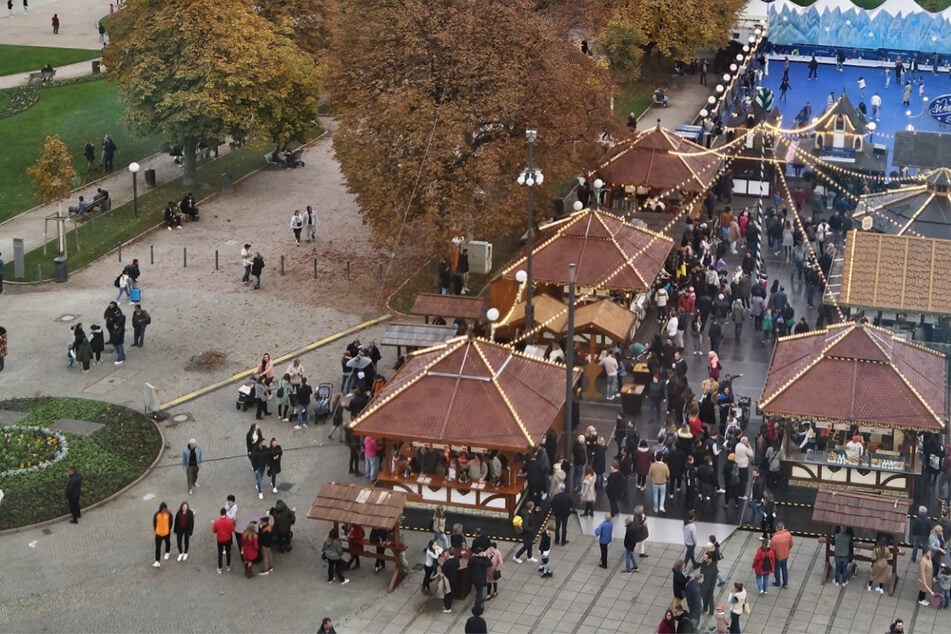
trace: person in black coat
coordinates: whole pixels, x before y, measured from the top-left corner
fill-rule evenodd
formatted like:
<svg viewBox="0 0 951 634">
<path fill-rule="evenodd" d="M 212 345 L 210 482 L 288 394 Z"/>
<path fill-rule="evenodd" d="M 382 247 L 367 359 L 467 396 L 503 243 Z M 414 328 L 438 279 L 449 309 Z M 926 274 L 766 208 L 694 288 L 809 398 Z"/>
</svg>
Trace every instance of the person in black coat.
<svg viewBox="0 0 951 634">
<path fill-rule="evenodd" d="M 488 632 L 487 624 L 484 618 L 482 618 L 483 611 L 483 607 L 474 606 L 472 609 L 472 616 L 467 619 L 464 628 L 464 632 L 467 634 L 487 634 Z"/>
<path fill-rule="evenodd" d="M 180 562 L 188 559 L 189 541 L 194 529 L 194 514 L 187 502 L 183 502 L 174 517 L 173 531 L 176 536 L 176 542 L 179 553 L 177 560 Z"/>
<path fill-rule="evenodd" d="M 120 311 L 114 320 L 109 343 L 114 346 L 116 353 L 116 358 L 115 365 L 120 365 L 125 361 L 124 345 L 126 318 Z"/>
<path fill-rule="evenodd" d="M 440 567 L 441 574 L 444 576 L 449 585 L 449 591 L 443 594 L 443 604 L 444 606 L 443 613 L 451 613 L 453 598 L 452 587 L 457 581 L 457 577 L 459 569 L 459 559 L 454 556 L 451 550 L 446 550 L 443 554 L 444 559 Z"/>
<path fill-rule="evenodd" d="M 546 490 L 546 474 L 543 466 L 536 456 L 530 458 L 525 467 L 529 492 L 529 499 L 535 502 L 536 507 L 540 505 L 542 500 L 542 495 Z"/>
<path fill-rule="evenodd" d="M 81 514 L 80 503 L 82 476 L 77 472 L 76 467 L 71 466 L 68 470 L 69 477 L 67 482 L 65 495 L 68 502 L 70 513 L 72 517 L 69 523 L 77 524 Z"/>
<path fill-rule="evenodd" d="M 571 495 L 565 490 L 564 485 L 561 485 L 559 491 L 552 497 L 551 504 L 551 510 L 555 520 L 555 545 L 567 545 L 568 541 L 566 537 L 567 525 L 573 505 Z"/>
<path fill-rule="evenodd" d="M 620 514 L 619 503 L 621 500 L 626 498 L 626 479 L 620 471 L 619 466 L 617 462 L 613 462 L 610 467 L 611 471 L 605 487 L 605 492 L 608 498 L 612 517 L 616 517 Z"/>
<path fill-rule="evenodd" d="M 473 553 L 468 562 L 469 574 L 472 585 L 476 592 L 474 607 L 484 607 L 484 603 L 485 589 L 487 581 L 488 571 L 491 567 L 491 560 L 481 548 L 474 548 Z"/>
</svg>

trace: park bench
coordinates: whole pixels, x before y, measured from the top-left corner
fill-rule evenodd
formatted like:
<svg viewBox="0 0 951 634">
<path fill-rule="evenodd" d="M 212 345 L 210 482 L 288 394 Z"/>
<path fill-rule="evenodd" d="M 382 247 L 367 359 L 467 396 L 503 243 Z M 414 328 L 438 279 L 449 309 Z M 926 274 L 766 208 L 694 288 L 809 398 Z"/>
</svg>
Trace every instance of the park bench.
<svg viewBox="0 0 951 634">
<path fill-rule="evenodd" d="M 274 156 L 274 152 L 269 152 L 264 155 L 265 167 L 289 167 L 294 168 L 299 167 L 303 167 L 305 164 L 302 157 L 304 146 L 301 146 L 290 152 L 288 159 L 288 165 L 286 166 L 282 165 L 281 162 L 273 160 Z"/>
<path fill-rule="evenodd" d="M 97 193 L 86 207 L 84 213 L 88 213 L 96 210 L 97 206 L 101 211 L 106 212 L 111 209 L 111 199 L 108 194 L 103 194 Z M 69 215 L 73 215 L 77 213 L 77 205 L 72 205 L 68 207 Z"/>
<path fill-rule="evenodd" d="M 42 70 L 30 73 L 28 77 L 28 83 L 31 84 L 35 81 L 41 81 L 45 82 L 50 81 L 54 78 L 56 73 L 55 69 L 50 70 Z"/>
</svg>

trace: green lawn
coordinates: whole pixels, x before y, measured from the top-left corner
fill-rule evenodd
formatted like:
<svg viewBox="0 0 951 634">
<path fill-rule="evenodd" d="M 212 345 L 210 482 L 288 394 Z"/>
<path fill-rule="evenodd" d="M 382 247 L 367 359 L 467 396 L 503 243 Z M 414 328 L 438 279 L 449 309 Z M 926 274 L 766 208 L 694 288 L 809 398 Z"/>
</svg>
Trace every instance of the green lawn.
<svg viewBox="0 0 951 634">
<path fill-rule="evenodd" d="M 652 102 L 653 84 L 648 84 L 640 82 L 636 82 L 629 86 L 622 86 L 622 91 L 615 96 L 615 105 L 614 109 L 620 125 L 626 125 L 627 114 L 634 111 L 639 118 Z"/>
<path fill-rule="evenodd" d="M 0 44 L 0 76 L 37 71 L 49 62 L 54 68 L 61 66 L 87 60 L 98 58 L 101 54 L 101 50 L 7 45 Z"/>
<path fill-rule="evenodd" d="M 0 174 L 5 175 L 0 181 L 0 222 L 36 205 L 32 184 L 25 170 L 36 161 L 47 135 L 58 133 L 66 144 L 74 159 L 75 170 L 83 183 L 102 175 L 98 169 L 87 175 L 82 151 L 87 140 L 92 141 L 97 148 L 96 157 L 100 159 L 103 134 L 110 133 L 118 148 L 115 160 L 116 169 L 122 169 L 130 162 L 139 160 L 159 150 L 163 142 L 155 137 L 142 137 L 131 134 L 121 122 L 124 106 L 118 97 L 118 87 L 104 80 L 100 80 L 40 90 L 40 102 L 26 111 L 0 121 Z"/>
</svg>

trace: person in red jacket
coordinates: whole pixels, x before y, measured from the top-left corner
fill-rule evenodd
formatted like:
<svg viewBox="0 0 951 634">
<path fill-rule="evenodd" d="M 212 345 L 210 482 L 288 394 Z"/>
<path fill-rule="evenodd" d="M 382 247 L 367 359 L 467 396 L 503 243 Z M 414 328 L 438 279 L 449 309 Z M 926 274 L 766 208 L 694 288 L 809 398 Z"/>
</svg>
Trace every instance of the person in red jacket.
<svg viewBox="0 0 951 634">
<path fill-rule="evenodd" d="M 245 576 L 250 579 L 254 577 L 253 566 L 259 554 L 259 545 L 257 533 L 257 522 L 250 522 L 241 536 L 240 542 L 241 554 L 244 563 L 245 571 Z"/>
<path fill-rule="evenodd" d="M 672 610 L 667 610 L 662 621 L 660 623 L 657 630 L 658 634 L 676 634 L 677 623 Z"/>
<path fill-rule="evenodd" d="M 756 552 L 752 565 L 760 595 L 767 595 L 767 590 L 769 577 L 776 569 L 776 565 L 775 554 L 770 546 L 770 541 L 766 538 L 762 538 L 761 546 Z"/>
</svg>

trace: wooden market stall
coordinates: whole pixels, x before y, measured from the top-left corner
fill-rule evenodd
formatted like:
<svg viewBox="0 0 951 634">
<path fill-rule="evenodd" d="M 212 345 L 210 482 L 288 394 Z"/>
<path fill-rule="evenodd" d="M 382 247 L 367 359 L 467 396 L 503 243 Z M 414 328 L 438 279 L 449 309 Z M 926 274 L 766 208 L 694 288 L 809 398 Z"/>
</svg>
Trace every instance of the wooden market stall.
<svg viewBox="0 0 951 634">
<path fill-rule="evenodd" d="M 392 322 L 387 324 L 386 330 L 379 345 L 397 347 L 397 356 L 402 356 L 404 347 L 409 352 L 425 348 L 442 343 L 456 336 L 458 331 L 457 327 L 450 325 L 427 324 L 399 322 Z"/>
<path fill-rule="evenodd" d="M 359 556 L 377 560 L 392 562 L 394 570 L 387 591 L 391 593 L 407 575 L 410 570 L 404 554 L 407 547 L 400 540 L 400 520 L 406 501 L 406 496 L 400 492 L 368 486 L 331 482 L 322 486 L 307 516 L 312 519 L 332 522 L 347 550 L 359 552 Z M 344 535 L 340 528 L 341 523 L 363 526 L 366 537 L 358 543 Z M 378 529 L 386 531 L 393 536 L 387 542 L 370 541 L 370 529 Z"/>
<path fill-rule="evenodd" d="M 475 297 L 467 295 L 446 295 L 430 293 L 421 293 L 416 296 L 414 304 L 408 313 L 411 315 L 424 317 L 426 324 L 430 323 L 430 318 L 441 319 L 449 324 L 458 319 L 465 320 L 470 324 L 474 324 L 485 319 L 486 303 L 486 297 Z"/>
<path fill-rule="evenodd" d="M 867 324 L 843 323 L 821 330 L 779 339 L 773 352 L 759 407 L 765 416 L 786 422 L 783 469 L 791 484 L 814 487 L 829 483 L 843 489 L 874 491 L 904 498 L 911 497 L 920 468 L 916 463 L 918 433 L 938 433 L 945 427 L 947 369 L 945 355 L 896 337 L 894 332 Z M 800 449 L 797 440 L 809 425 L 815 430 L 815 442 Z"/>
<path fill-rule="evenodd" d="M 865 537 L 871 541 L 858 541 L 853 538 L 854 556 L 853 561 L 870 562 L 874 560 L 870 554 L 878 537 L 885 537 L 891 556 L 889 562 L 891 573 L 888 591 L 890 596 L 894 594 L 898 576 L 898 557 L 903 554 L 899 546 L 906 529 L 906 505 L 893 498 L 821 487 L 817 493 L 812 516 L 813 521 L 824 525 L 824 534 L 819 541 L 825 544 L 824 557 L 825 566 L 821 584 L 826 584 L 834 564 L 833 535 L 835 527 L 852 528 L 856 533 L 855 537 Z"/>
<path fill-rule="evenodd" d="M 538 447 L 551 427 L 561 431 L 566 388 L 566 367 L 522 354 L 506 346 L 477 338 L 459 337 L 440 345 L 408 355 L 406 362 L 349 426 L 355 435 L 375 437 L 383 460 L 376 484 L 406 493 L 409 502 L 424 505 L 440 505 L 512 516 L 522 498 L 526 482 L 522 472 L 526 454 Z M 498 477 L 493 479 L 491 467 L 478 477 L 470 477 L 474 466 L 498 465 Z"/>
<path fill-rule="evenodd" d="M 560 340 L 566 324 L 568 311 L 565 304 L 547 294 L 534 295 L 533 301 L 534 321 L 539 329 L 537 336 L 547 341 L 552 340 Z M 526 319 L 525 314 L 526 302 L 520 301 L 511 308 L 507 314 L 503 314 L 496 327 L 495 333 L 497 337 L 515 337 L 518 332 L 524 332 Z"/>
</svg>

